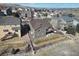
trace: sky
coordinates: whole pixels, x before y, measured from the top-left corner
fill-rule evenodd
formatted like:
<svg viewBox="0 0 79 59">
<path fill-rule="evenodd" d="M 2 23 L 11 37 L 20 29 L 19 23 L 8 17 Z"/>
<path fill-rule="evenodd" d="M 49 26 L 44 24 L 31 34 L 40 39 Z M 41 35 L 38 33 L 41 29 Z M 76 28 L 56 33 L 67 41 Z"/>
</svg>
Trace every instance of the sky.
<svg viewBox="0 0 79 59">
<path fill-rule="evenodd" d="M 25 4 L 20 4 L 20 5 L 32 7 L 41 8 L 79 8 L 79 3 L 23 3 Z"/>
</svg>

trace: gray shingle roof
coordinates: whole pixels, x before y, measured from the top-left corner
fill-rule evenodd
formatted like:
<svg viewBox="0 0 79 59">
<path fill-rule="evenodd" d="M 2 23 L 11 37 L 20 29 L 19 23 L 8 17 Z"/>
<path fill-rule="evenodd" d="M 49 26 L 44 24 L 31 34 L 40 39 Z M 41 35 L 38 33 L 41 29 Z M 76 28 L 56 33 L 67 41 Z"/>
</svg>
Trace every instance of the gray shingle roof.
<svg viewBox="0 0 79 59">
<path fill-rule="evenodd" d="M 3 16 L 5 17 L 0 17 L 0 25 L 19 25 L 20 23 L 20 19 L 12 16 Z"/>
<path fill-rule="evenodd" d="M 34 20 L 30 20 L 32 21 L 30 22 L 32 26 L 35 30 L 39 28 L 40 27 L 48 27 L 52 25 L 47 21 L 50 19 L 32 19 Z"/>
</svg>

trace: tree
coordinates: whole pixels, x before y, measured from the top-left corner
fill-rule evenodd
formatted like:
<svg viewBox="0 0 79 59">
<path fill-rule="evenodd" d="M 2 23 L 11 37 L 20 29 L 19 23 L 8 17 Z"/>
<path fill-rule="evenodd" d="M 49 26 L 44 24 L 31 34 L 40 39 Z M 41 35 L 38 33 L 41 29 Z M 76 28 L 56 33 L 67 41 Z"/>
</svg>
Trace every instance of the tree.
<svg viewBox="0 0 79 59">
<path fill-rule="evenodd" d="M 41 16 L 47 17 L 48 15 L 46 12 L 41 14 L 43 15 Z"/>
<path fill-rule="evenodd" d="M 79 34 L 79 22 L 76 27 L 76 30 Z"/>
<path fill-rule="evenodd" d="M 67 31 L 68 35 L 69 34 L 75 35 L 75 31 L 76 32 L 74 27 L 72 26 L 68 26 Z"/>
<path fill-rule="evenodd" d="M 67 31 L 67 27 L 64 27 L 64 30 Z"/>
<path fill-rule="evenodd" d="M 76 15 L 70 14 L 67 15 L 70 17 L 74 17 Z"/>
<path fill-rule="evenodd" d="M 19 18 L 20 17 L 20 13 L 16 12 L 17 13 L 12 13 L 13 16 Z"/>
<path fill-rule="evenodd" d="M 7 15 L 12 15 L 12 8 L 11 7 L 6 10 L 7 11 Z"/>
<path fill-rule="evenodd" d="M 39 17 L 40 17 L 40 14 L 36 15 Z"/>
</svg>

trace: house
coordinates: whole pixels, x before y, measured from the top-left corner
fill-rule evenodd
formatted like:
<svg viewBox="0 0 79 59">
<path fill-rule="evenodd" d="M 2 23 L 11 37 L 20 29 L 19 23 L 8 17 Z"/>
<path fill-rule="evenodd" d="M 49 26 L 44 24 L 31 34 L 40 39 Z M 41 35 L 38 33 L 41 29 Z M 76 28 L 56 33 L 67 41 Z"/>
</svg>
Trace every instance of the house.
<svg viewBox="0 0 79 59">
<path fill-rule="evenodd" d="M 76 28 L 76 25 L 79 23 L 76 18 L 72 17 L 67 16 L 69 15 L 63 15 L 65 16 L 60 17 L 58 21 L 58 26 L 59 28 L 64 29 L 64 27 L 73 26 Z"/>
<path fill-rule="evenodd" d="M 5 17 L 0 17 L 0 39 L 6 35 L 6 34 L 10 32 L 11 33 L 16 33 L 20 39 L 21 35 L 21 31 L 20 20 L 19 19 L 12 16 L 3 16 Z"/>
<path fill-rule="evenodd" d="M 67 22 L 61 17 L 52 17 L 51 22 L 50 20 L 50 25 L 51 23 L 52 27 L 54 27 L 54 29 L 58 29 L 63 30 L 66 25 L 67 27 Z"/>
<path fill-rule="evenodd" d="M 6 10 L 6 8 L 2 9 L 0 9 L 0 16 L 4 16 L 7 15 Z"/>
<path fill-rule="evenodd" d="M 12 8 L 12 13 L 16 13 L 17 12 L 17 8 L 13 7 Z"/>
<path fill-rule="evenodd" d="M 41 19 L 33 19 L 30 21 L 31 27 L 30 25 L 31 29 L 31 34 L 33 37 L 33 39 L 45 36 L 46 34 L 46 28 L 47 30 L 50 26 L 51 27 L 53 26 L 49 23 L 49 19 L 43 19 L 39 18 Z"/>
<path fill-rule="evenodd" d="M 63 30 L 64 30 L 64 27 L 67 26 L 66 20 L 65 22 L 62 18 L 59 18 L 57 24 L 58 25 L 58 29 Z"/>
<path fill-rule="evenodd" d="M 5 15 L 3 11 L 0 11 L 0 16 L 6 16 L 6 13 Z"/>
</svg>

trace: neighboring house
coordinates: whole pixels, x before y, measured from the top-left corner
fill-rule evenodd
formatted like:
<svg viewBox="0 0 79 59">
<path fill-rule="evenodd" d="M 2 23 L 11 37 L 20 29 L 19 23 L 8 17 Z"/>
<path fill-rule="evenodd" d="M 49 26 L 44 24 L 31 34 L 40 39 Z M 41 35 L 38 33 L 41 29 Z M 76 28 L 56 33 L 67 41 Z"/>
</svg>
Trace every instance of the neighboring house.
<svg viewBox="0 0 79 59">
<path fill-rule="evenodd" d="M 63 30 L 65 29 L 63 28 L 67 26 L 66 20 L 65 22 L 62 18 L 61 18 L 60 17 L 57 23 L 58 25 L 58 29 Z"/>
<path fill-rule="evenodd" d="M 57 18 L 53 18 L 52 16 L 50 23 L 52 26 L 53 27 L 56 29 L 57 27 L 57 22 L 58 22 Z"/>
<path fill-rule="evenodd" d="M 35 17 L 33 18 L 37 17 L 38 13 L 36 12 L 35 11 L 33 16 Z"/>
<path fill-rule="evenodd" d="M 67 25 L 71 25 L 73 21 L 73 18 L 68 16 L 69 15 L 66 15 L 62 16 L 62 19 L 67 22 Z"/>
<path fill-rule="evenodd" d="M 65 20 L 63 18 L 59 17 L 52 17 L 51 22 L 50 20 L 50 25 L 51 23 L 52 27 L 54 27 L 54 29 L 59 29 L 63 30 L 64 28 L 67 24 Z"/>
<path fill-rule="evenodd" d="M 19 19 L 12 16 L 6 16 L 4 17 L 0 17 L 0 38 L 2 38 L 4 36 L 9 32 L 18 34 L 19 37 L 21 37 L 21 31 L 20 20 Z"/>
<path fill-rule="evenodd" d="M 16 13 L 17 11 L 15 7 L 12 7 L 12 13 Z"/>
<path fill-rule="evenodd" d="M 5 9 L 1 9 L 0 12 L 0 16 L 6 16 L 6 10 Z"/>
<path fill-rule="evenodd" d="M 1 11 L 6 15 L 7 15 L 6 10 L 6 9 L 2 10 Z"/>
<path fill-rule="evenodd" d="M 46 35 L 46 28 L 47 30 L 50 26 L 51 27 L 53 26 L 49 23 L 49 19 L 33 19 L 30 21 L 31 27 L 30 25 L 31 29 L 31 33 L 34 39 L 37 38 L 42 37 Z"/>
<path fill-rule="evenodd" d="M 71 23 L 75 26 L 77 26 L 78 23 L 79 25 L 79 17 L 73 17 L 73 22 Z"/>
<path fill-rule="evenodd" d="M 58 27 L 62 29 L 64 29 L 64 27 L 72 26 L 77 27 L 75 26 L 79 23 L 76 18 L 67 16 L 67 15 L 60 17 L 60 20 L 58 22 Z"/>
<path fill-rule="evenodd" d="M 5 12 L 0 11 L 0 16 L 7 16 L 3 13 Z"/>
</svg>

